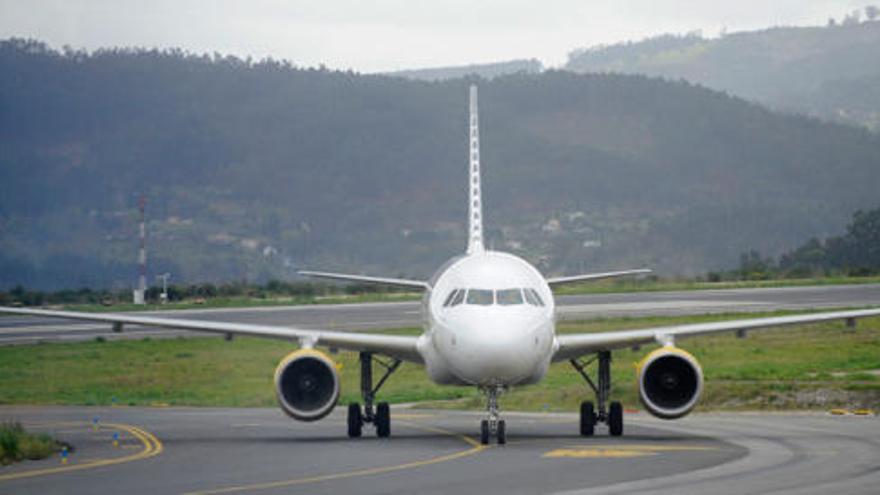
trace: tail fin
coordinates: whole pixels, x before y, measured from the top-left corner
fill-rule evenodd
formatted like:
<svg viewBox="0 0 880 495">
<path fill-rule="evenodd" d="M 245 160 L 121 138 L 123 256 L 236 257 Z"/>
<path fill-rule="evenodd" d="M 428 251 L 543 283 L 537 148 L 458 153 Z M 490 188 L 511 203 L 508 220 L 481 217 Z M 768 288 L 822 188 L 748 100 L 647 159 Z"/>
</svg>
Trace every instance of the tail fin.
<svg viewBox="0 0 880 495">
<path fill-rule="evenodd" d="M 467 253 L 472 254 L 484 252 L 482 218 L 481 183 L 480 164 L 479 135 L 478 102 L 478 91 L 476 85 L 470 85 L 470 134 L 469 155 L 470 159 L 469 172 L 469 234 Z"/>
</svg>

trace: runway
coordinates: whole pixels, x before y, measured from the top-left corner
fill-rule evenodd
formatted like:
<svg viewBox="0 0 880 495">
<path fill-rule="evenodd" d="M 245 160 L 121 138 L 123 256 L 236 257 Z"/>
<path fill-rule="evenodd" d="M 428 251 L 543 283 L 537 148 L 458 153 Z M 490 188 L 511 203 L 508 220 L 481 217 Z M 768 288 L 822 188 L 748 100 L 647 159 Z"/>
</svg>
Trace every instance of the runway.
<svg viewBox="0 0 880 495">
<path fill-rule="evenodd" d="M 380 440 L 370 435 L 352 441 L 345 437 L 341 409 L 318 423 L 296 423 L 274 409 L 177 409 L 53 407 L 0 407 L 0 418 L 16 417 L 34 428 L 49 430 L 77 446 L 66 466 L 57 458 L 0 468 L 0 493 L 29 494 L 79 493 L 186 494 L 252 493 L 381 494 L 438 493 L 533 494 L 538 493 L 591 494 L 639 493 L 730 494 L 775 493 L 820 494 L 874 494 L 880 480 L 880 421 L 874 417 L 841 417 L 818 414 L 699 414 L 672 423 L 637 414 L 627 414 L 625 436 L 610 439 L 601 427 L 592 439 L 577 436 L 575 414 L 507 414 L 509 444 L 483 447 L 474 440 L 479 414 L 394 408 L 391 438 Z M 112 432 L 119 433 L 119 447 L 112 446 Z M 92 427 L 92 419 L 99 418 L 97 430 Z M 93 465 L 103 459 L 117 462 Z"/>
<path fill-rule="evenodd" d="M 751 312 L 873 306 L 880 304 L 880 284 L 865 285 L 793 287 L 789 288 L 713 290 L 557 296 L 557 312 L 560 319 L 567 320 L 606 317 Z M 149 312 L 142 313 L 176 318 L 214 320 L 351 331 L 364 331 L 392 328 L 417 327 L 421 325 L 420 302 L 414 302 L 209 309 Z M 25 344 L 43 341 L 72 341 L 91 340 L 99 336 L 109 339 L 174 336 L 193 333 L 128 326 L 123 334 L 113 334 L 109 326 L 44 318 L 5 316 L 0 318 L 0 345 Z"/>
</svg>

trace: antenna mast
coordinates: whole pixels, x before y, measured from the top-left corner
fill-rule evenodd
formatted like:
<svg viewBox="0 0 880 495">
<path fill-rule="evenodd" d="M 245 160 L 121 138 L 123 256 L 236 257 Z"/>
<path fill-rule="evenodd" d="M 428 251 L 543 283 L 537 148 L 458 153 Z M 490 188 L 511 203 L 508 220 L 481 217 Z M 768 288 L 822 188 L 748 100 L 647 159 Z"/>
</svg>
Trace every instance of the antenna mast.
<svg viewBox="0 0 880 495">
<path fill-rule="evenodd" d="M 134 304 L 145 305 L 146 281 L 146 238 L 145 215 L 145 207 L 146 199 L 144 194 L 141 194 L 139 200 L 140 226 L 140 238 L 139 261 L 139 276 L 138 287 L 134 292 Z"/>
</svg>

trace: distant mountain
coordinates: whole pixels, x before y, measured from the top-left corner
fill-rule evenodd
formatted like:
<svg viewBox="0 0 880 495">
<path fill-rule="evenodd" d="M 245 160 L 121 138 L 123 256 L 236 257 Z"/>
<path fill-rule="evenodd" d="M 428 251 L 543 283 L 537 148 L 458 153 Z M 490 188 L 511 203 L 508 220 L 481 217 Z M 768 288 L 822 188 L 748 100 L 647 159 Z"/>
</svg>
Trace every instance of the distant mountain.
<svg viewBox="0 0 880 495">
<path fill-rule="evenodd" d="M 253 63 L 229 57 L 132 50 L 58 53 L 37 42 L 11 40 L 0 45 L 0 288 L 19 283 L 38 288 L 132 285 L 136 276 L 137 196 L 146 192 L 150 273 L 170 271 L 175 282 L 284 278 L 297 266 L 422 278 L 465 246 L 468 78 L 430 83 L 391 77 L 297 68 L 275 60 Z M 753 248 L 772 256 L 800 245 L 806 238 L 832 235 L 857 210 L 877 207 L 880 176 L 880 137 L 861 130 L 773 112 L 739 99 L 685 83 L 621 75 L 584 75 L 551 71 L 503 76 L 480 81 L 487 243 L 525 256 L 549 274 L 650 265 L 664 274 L 694 273 L 737 265 L 740 253 Z"/>
<path fill-rule="evenodd" d="M 541 62 L 535 59 L 524 59 L 504 62 L 433 68 L 396 71 L 387 73 L 387 75 L 425 81 L 441 81 L 471 76 L 476 76 L 487 79 L 491 79 L 500 76 L 520 73 L 535 74 L 540 73 L 543 69 Z"/>
<path fill-rule="evenodd" d="M 880 132 L 880 96 L 876 84 L 880 78 L 880 21 L 858 23 L 853 19 L 844 24 L 825 27 L 790 27 L 729 34 L 716 39 L 707 39 L 697 34 L 681 36 L 665 35 L 638 42 L 576 50 L 570 54 L 565 69 L 581 73 L 609 72 L 658 76 L 676 80 L 683 79 L 765 104 L 777 109 L 796 111 L 837 121 L 865 126 Z"/>
</svg>

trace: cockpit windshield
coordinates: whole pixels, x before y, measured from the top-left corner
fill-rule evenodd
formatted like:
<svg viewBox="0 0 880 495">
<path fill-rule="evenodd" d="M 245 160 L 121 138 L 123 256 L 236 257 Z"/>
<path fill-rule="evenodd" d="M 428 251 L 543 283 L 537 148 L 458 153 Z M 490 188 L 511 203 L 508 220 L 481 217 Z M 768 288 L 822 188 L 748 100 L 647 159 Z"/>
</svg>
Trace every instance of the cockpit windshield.
<svg viewBox="0 0 880 495">
<path fill-rule="evenodd" d="M 468 289 L 466 300 L 467 304 L 488 306 L 494 304 L 494 295 L 492 290 L 472 289 Z"/>
<path fill-rule="evenodd" d="M 468 289 L 458 288 L 452 290 L 447 296 L 443 303 L 443 307 L 453 307 L 465 303 L 469 305 L 489 306 L 496 304 L 500 306 L 511 306 L 527 304 L 538 307 L 546 306 L 536 290 L 532 288 L 515 288 L 495 290 L 483 289 Z"/>
<path fill-rule="evenodd" d="M 523 304 L 523 296 L 521 290 L 518 288 L 511 289 L 499 290 L 496 293 L 496 300 L 499 305 L 506 306 Z"/>
</svg>

